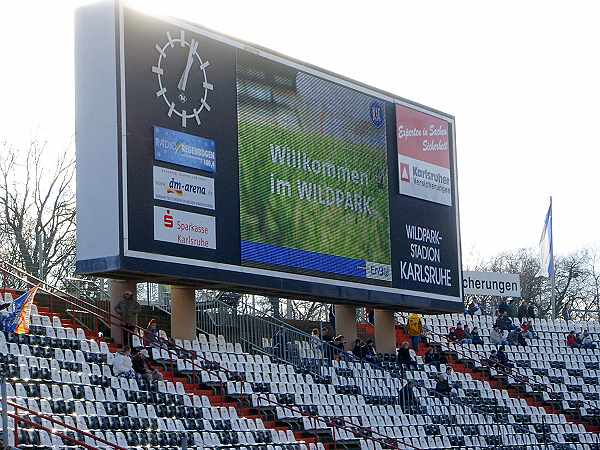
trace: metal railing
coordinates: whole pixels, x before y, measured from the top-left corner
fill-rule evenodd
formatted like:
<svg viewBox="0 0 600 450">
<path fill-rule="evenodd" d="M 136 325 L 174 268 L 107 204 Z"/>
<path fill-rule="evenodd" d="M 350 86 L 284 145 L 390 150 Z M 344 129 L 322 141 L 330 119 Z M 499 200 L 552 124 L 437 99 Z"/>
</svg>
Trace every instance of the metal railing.
<svg viewBox="0 0 600 450">
<path fill-rule="evenodd" d="M 218 296 L 208 302 L 198 302 L 197 307 L 197 329 L 204 333 L 216 335 L 222 335 L 227 342 L 240 344 L 243 351 L 250 353 L 258 353 L 268 355 L 283 363 L 287 363 L 319 375 L 323 375 L 323 367 L 331 367 L 333 358 L 354 359 L 341 348 L 327 341 L 320 338 L 322 330 L 317 330 L 319 335 L 310 335 L 275 317 L 260 316 L 246 304 L 242 310 L 230 295 L 228 301 L 222 301 L 222 297 Z"/>
<path fill-rule="evenodd" d="M 23 405 L 8 400 L 6 393 L 6 380 L 3 376 L 0 380 L 2 395 L 1 403 L 2 411 L 2 442 L 5 450 L 13 447 L 18 448 L 20 444 L 20 429 L 29 428 L 46 432 L 49 436 L 53 435 L 58 437 L 62 440 L 73 445 L 82 447 L 88 450 L 96 450 L 98 447 L 109 448 L 116 450 L 127 450 L 119 445 L 68 424 L 63 421 L 31 409 Z M 52 424 L 52 428 L 48 427 L 33 420 L 33 418 Z M 9 418 L 12 419 L 13 425 L 12 434 L 10 431 Z M 60 429 L 70 431 L 78 437 L 71 436 Z"/>
<path fill-rule="evenodd" d="M 32 275 L 5 260 L 0 260 L 0 272 L 2 276 L 3 287 L 8 287 L 8 280 L 12 280 L 12 287 L 23 289 L 35 286 L 39 286 L 38 292 L 46 294 L 48 299 L 48 308 L 50 312 L 63 313 L 67 316 L 67 318 L 85 329 L 91 331 L 98 331 L 101 324 L 106 330 L 110 330 L 113 317 L 110 311 L 110 307 L 109 302 L 96 303 L 92 300 L 82 298 Z"/>
</svg>

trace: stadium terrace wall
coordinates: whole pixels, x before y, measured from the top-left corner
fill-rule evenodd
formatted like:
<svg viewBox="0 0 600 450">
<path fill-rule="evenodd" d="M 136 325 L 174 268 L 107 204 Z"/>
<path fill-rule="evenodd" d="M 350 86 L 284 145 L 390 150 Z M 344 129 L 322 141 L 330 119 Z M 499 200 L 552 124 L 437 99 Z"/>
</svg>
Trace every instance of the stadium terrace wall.
<svg viewBox="0 0 600 450">
<path fill-rule="evenodd" d="M 184 21 L 147 16 L 115 1 L 80 8 L 76 18 L 77 268 L 80 273 L 243 291 L 303 299 L 375 305 L 379 307 L 449 312 L 462 310 L 461 262 L 454 117 L 263 48 L 240 41 Z"/>
</svg>

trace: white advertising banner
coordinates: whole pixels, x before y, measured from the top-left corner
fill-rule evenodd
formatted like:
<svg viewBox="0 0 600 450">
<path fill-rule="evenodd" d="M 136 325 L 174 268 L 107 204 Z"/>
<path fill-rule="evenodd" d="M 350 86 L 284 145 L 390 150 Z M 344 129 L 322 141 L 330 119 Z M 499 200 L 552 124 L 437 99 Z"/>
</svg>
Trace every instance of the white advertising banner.
<svg viewBox="0 0 600 450">
<path fill-rule="evenodd" d="M 154 192 L 154 199 L 173 202 L 186 205 L 215 210 L 214 179 L 189 173 L 168 169 L 163 167 L 153 166 Z"/>
<path fill-rule="evenodd" d="M 463 291 L 465 295 L 490 295 L 504 297 L 521 297 L 521 292 L 520 279 L 518 274 L 491 272 L 463 271 Z"/>
<path fill-rule="evenodd" d="M 449 169 L 399 154 L 398 157 L 400 172 L 401 194 L 423 199 L 450 206 L 452 205 L 450 175 Z"/>
<path fill-rule="evenodd" d="M 169 242 L 178 244 L 211 249 L 216 249 L 216 224 L 215 217 L 168 208 L 154 206 L 154 239 L 160 241 Z"/>
</svg>

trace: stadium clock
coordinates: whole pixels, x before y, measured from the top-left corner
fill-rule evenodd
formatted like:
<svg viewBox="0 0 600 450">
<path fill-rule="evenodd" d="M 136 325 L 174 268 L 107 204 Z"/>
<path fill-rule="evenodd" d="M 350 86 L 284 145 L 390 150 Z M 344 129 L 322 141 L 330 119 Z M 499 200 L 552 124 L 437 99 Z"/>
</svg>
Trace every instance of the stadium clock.
<svg viewBox="0 0 600 450">
<path fill-rule="evenodd" d="M 208 80 L 206 70 L 210 65 L 209 60 L 203 60 L 199 52 L 197 39 L 191 38 L 186 40 L 185 32 L 181 29 L 179 36 L 166 32 L 167 43 L 156 43 L 155 48 L 158 53 L 158 60 L 156 65 L 152 66 L 152 71 L 157 77 L 158 89 L 155 93 L 157 98 L 163 98 L 167 106 L 167 115 L 171 118 L 180 118 L 181 127 L 185 128 L 190 120 L 200 126 L 201 122 L 200 115 L 202 111 L 210 112 L 211 108 L 207 101 L 208 93 L 213 90 L 213 85 Z"/>
</svg>

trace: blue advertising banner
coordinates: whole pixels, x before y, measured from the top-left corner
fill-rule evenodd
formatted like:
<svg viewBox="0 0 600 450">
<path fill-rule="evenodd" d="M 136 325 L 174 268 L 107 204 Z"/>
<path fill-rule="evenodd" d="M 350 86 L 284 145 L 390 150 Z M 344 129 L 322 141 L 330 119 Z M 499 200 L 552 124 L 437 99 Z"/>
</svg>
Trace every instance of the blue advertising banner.
<svg viewBox="0 0 600 450">
<path fill-rule="evenodd" d="M 161 161 L 202 170 L 213 173 L 216 171 L 215 156 L 215 143 L 213 140 L 156 126 L 154 126 L 154 146 L 155 158 Z"/>
</svg>

